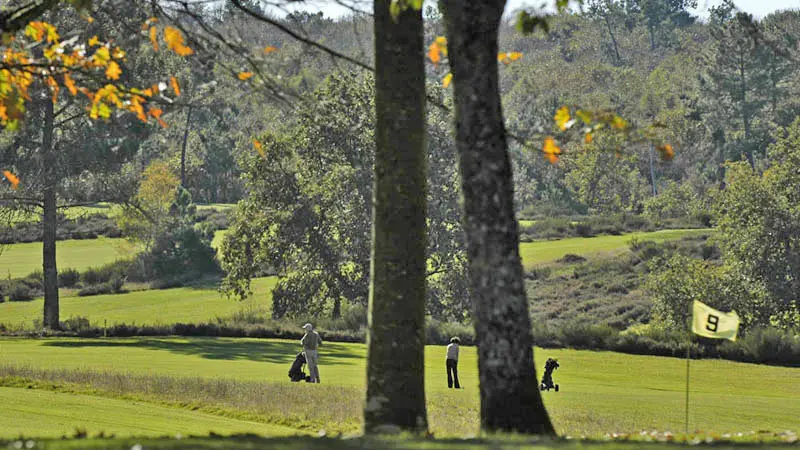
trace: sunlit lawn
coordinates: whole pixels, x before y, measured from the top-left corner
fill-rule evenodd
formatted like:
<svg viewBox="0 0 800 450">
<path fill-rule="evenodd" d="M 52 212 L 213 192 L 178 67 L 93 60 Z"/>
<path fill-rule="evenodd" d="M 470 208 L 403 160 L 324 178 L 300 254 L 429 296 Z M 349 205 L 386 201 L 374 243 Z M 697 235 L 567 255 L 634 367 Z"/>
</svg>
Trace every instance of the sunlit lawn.
<svg viewBox="0 0 800 450">
<path fill-rule="evenodd" d="M 300 343 L 292 341 L 214 338 L 62 339 L 28 340 L 0 338 L 0 362 L 35 369 L 95 370 L 149 377 L 199 377 L 219 381 L 204 390 L 221 389 L 225 383 L 234 383 L 228 390 L 241 389 L 240 383 L 274 383 L 282 394 L 264 397 L 262 408 L 303 412 L 306 405 L 287 404 L 286 399 L 296 396 L 322 408 L 334 398 L 338 408 L 348 413 L 335 422 L 351 423 L 350 428 L 357 430 L 365 380 L 364 365 L 365 347 L 361 344 L 326 343 L 321 352 L 321 385 L 290 384 L 286 374 Z M 681 359 L 588 351 L 536 349 L 537 368 L 548 357 L 557 357 L 562 365 L 553 378 L 562 387 L 560 392 L 544 392 L 544 398 L 555 424 L 563 434 L 597 436 L 607 432 L 639 432 L 643 430 L 683 431 L 684 416 L 685 361 Z M 718 433 L 797 429 L 800 412 L 800 369 L 764 366 L 715 360 L 692 361 L 692 379 L 690 429 Z M 460 373 L 465 389 L 457 391 L 445 388 L 444 346 L 428 346 L 426 352 L 426 373 L 428 407 L 432 428 L 437 435 L 471 435 L 478 431 L 478 382 L 474 348 L 462 347 Z M 191 399 L 203 403 L 202 390 Z M 187 378 L 185 389 L 190 393 L 192 382 Z M 257 390 L 270 390 L 269 384 Z"/>
</svg>

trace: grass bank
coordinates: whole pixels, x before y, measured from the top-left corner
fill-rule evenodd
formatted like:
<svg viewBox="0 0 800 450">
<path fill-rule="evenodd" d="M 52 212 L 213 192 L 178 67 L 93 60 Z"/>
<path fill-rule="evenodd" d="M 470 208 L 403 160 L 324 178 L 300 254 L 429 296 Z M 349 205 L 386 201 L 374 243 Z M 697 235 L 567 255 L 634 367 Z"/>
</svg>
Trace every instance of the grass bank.
<svg viewBox="0 0 800 450">
<path fill-rule="evenodd" d="M 137 291 L 123 294 L 103 295 L 88 297 L 65 297 L 60 299 L 60 314 L 63 321 L 71 317 L 85 317 L 95 326 L 103 326 L 106 321 L 109 326 L 119 323 L 143 325 L 154 325 L 180 323 L 198 323 L 211 321 L 218 317 L 230 316 L 243 309 L 261 306 L 265 308 L 271 308 L 271 292 L 277 280 L 274 276 L 253 280 L 252 287 L 254 295 L 243 302 L 228 298 L 219 292 L 216 286 L 196 287 L 188 287 L 160 290 Z M 34 320 L 41 318 L 43 307 L 43 298 L 30 301 L 0 303 L 0 322 L 10 328 L 30 327 Z"/>
<path fill-rule="evenodd" d="M 210 338 L 118 339 L 49 339 L 33 340 L 0 338 L 0 359 L 5 365 L 27 371 L 28 377 L 70 382 L 65 374 L 49 378 L 35 373 L 99 372 L 113 384 L 118 376 L 120 385 L 134 386 L 117 390 L 138 394 L 149 388 L 157 398 L 181 400 L 158 393 L 170 386 L 170 379 L 179 378 L 188 408 L 208 397 L 206 407 L 253 412 L 255 406 L 224 405 L 218 398 L 240 398 L 260 404 L 255 412 L 282 411 L 281 416 L 307 415 L 308 404 L 343 411 L 338 419 L 322 426 L 333 430 L 346 422 L 358 429 L 365 377 L 365 346 L 360 344 L 326 343 L 321 352 L 321 385 L 290 384 L 286 373 L 298 349 L 298 342 L 275 340 Z M 539 369 L 547 357 L 558 357 L 561 367 L 554 376 L 562 391 L 544 393 L 544 400 L 560 433 L 573 436 L 601 436 L 606 433 L 639 433 L 644 430 L 683 430 L 684 411 L 685 363 L 682 359 L 587 351 L 535 349 Z M 721 434 L 765 430 L 773 432 L 796 429 L 800 413 L 800 369 L 754 365 L 715 360 L 692 361 L 690 429 Z M 479 409 L 476 353 L 474 347 L 463 347 L 460 365 L 463 390 L 447 390 L 444 375 L 444 346 L 426 347 L 426 377 L 428 408 L 432 431 L 441 436 L 467 436 L 477 434 Z M 298 396 L 306 401 L 287 401 Z M 258 399 L 247 399 L 249 391 Z M 223 394 L 211 395 L 215 389 Z"/>
</svg>

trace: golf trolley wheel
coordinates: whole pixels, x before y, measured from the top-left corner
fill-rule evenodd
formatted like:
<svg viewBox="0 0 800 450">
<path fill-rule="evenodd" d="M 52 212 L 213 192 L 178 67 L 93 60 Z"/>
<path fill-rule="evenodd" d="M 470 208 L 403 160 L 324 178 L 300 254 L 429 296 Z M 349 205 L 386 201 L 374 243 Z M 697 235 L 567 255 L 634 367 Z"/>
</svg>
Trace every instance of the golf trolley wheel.
<svg viewBox="0 0 800 450">
<path fill-rule="evenodd" d="M 559 386 L 557 383 L 554 388 L 557 393 L 559 390 Z"/>
</svg>

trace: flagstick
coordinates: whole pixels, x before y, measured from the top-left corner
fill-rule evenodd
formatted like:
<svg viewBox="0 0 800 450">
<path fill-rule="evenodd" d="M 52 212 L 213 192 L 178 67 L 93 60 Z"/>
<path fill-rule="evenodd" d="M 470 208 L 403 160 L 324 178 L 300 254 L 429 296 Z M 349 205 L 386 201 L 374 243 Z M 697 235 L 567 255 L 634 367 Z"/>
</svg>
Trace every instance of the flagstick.
<svg viewBox="0 0 800 450">
<path fill-rule="evenodd" d="M 687 342 L 686 370 L 686 382 L 685 405 L 685 434 L 689 435 L 688 434 L 689 422 L 689 397 L 690 375 L 690 360 L 691 338 L 691 329 L 688 335 L 689 338 Z"/>
</svg>

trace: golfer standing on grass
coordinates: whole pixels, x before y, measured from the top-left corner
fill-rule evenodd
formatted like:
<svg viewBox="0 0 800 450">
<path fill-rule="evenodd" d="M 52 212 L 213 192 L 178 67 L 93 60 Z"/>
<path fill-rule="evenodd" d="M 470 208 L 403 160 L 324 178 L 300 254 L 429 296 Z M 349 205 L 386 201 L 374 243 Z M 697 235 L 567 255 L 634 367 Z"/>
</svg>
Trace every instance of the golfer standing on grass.
<svg viewBox="0 0 800 450">
<path fill-rule="evenodd" d="M 450 339 L 450 343 L 447 347 L 446 352 L 446 366 L 447 372 L 448 388 L 460 389 L 460 385 L 458 377 L 458 371 L 457 367 L 459 354 L 459 348 L 460 340 L 457 336 Z"/>
<path fill-rule="evenodd" d="M 301 344 L 303 347 L 304 353 L 309 370 L 312 383 L 320 383 L 320 380 L 318 368 L 318 347 L 322 344 L 322 340 L 318 333 L 313 331 L 313 327 L 309 322 L 303 326 L 305 333 L 301 340 Z"/>
</svg>

